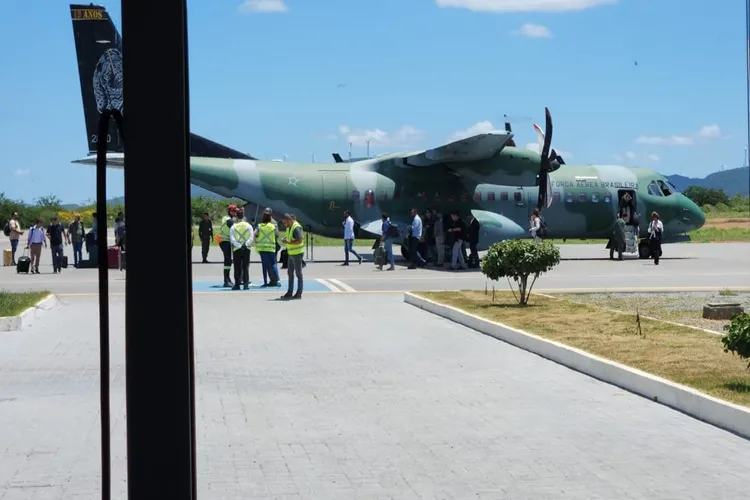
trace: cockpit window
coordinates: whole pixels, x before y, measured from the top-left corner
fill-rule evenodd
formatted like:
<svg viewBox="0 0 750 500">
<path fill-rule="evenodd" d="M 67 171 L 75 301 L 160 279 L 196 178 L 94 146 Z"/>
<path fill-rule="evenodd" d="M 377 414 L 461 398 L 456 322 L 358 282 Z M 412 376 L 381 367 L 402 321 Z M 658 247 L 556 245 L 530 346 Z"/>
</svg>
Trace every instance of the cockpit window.
<svg viewBox="0 0 750 500">
<path fill-rule="evenodd" d="M 659 197 L 663 196 L 661 191 L 657 185 L 655 181 L 651 181 L 648 186 L 648 191 L 650 195 L 655 196 L 659 196 Z"/>
<path fill-rule="evenodd" d="M 657 180 L 659 187 L 664 195 L 664 196 L 668 196 L 672 194 L 671 190 L 664 181 L 660 180 Z"/>
<path fill-rule="evenodd" d="M 676 188 L 676 186 L 668 180 L 665 181 L 673 193 L 680 193 L 680 190 Z"/>
</svg>

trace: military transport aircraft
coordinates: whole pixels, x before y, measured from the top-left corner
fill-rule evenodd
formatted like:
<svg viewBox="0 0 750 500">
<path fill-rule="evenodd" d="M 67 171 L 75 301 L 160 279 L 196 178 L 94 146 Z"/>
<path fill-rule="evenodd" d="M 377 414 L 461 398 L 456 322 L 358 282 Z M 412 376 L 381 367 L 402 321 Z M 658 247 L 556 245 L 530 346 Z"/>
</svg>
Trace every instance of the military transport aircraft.
<svg viewBox="0 0 750 500">
<path fill-rule="evenodd" d="M 549 237 L 565 239 L 594 239 L 610 237 L 621 197 L 628 192 L 635 202 L 635 212 L 646 218 L 654 210 L 660 213 L 664 226 L 664 242 L 678 241 L 688 232 L 700 228 L 706 220 L 701 210 L 661 175 L 649 169 L 607 165 L 569 166 L 551 149 L 552 123 L 550 112 L 546 111 L 545 133 L 537 127 L 542 153 L 516 147 L 509 125 L 505 131 L 481 134 L 428 150 L 384 154 L 372 158 L 344 161 L 339 157 L 331 164 L 264 161 L 191 133 L 190 182 L 218 194 L 247 200 L 251 212 L 267 205 L 278 212 L 293 212 L 318 235 L 342 236 L 343 210 L 349 209 L 362 231 L 379 236 L 382 212 L 387 212 L 403 232 L 410 225 L 409 209 L 438 208 L 444 215 L 456 210 L 464 215 L 470 212 L 481 222 L 480 251 L 499 240 L 528 237 L 529 216 L 534 207 L 544 211 Z M 124 147 L 114 125 L 106 139 L 96 136 L 100 111 L 114 107 L 123 111 L 121 38 L 105 8 L 92 5 L 70 5 L 75 39 L 90 155 L 73 163 L 95 165 L 97 141 L 108 140 L 107 167 L 124 168 Z M 640 258 L 649 257 L 646 246 L 639 248 Z M 639 225 L 640 237 L 646 236 L 646 222 Z M 404 257 L 409 252 L 402 245 Z"/>
</svg>

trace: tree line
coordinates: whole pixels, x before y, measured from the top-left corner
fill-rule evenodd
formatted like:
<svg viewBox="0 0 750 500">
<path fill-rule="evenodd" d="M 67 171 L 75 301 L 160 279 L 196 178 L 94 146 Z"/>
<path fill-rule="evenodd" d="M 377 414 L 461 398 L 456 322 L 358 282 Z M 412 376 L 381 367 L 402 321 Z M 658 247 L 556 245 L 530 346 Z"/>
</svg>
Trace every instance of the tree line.
<svg viewBox="0 0 750 500">
<path fill-rule="evenodd" d="M 705 212 L 746 212 L 750 213 L 750 197 L 737 194 L 730 198 L 723 190 L 714 188 L 706 188 L 698 186 L 690 186 L 682 192 L 687 197 L 699 206 Z"/>
</svg>

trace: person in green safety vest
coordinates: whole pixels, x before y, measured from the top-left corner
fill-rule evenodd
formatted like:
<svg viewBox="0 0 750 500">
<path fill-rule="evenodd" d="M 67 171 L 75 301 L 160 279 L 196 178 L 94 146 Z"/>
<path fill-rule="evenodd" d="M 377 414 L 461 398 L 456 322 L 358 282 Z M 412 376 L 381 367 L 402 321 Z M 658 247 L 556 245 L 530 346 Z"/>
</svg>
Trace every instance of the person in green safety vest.
<svg viewBox="0 0 750 500">
<path fill-rule="evenodd" d="M 281 297 L 283 299 L 300 299 L 303 291 L 303 277 L 302 273 L 304 250 L 304 232 L 302 226 L 298 223 L 294 214 L 285 214 L 283 221 L 286 231 L 285 237 L 281 240 L 287 249 L 288 261 L 288 289 L 286 294 Z M 294 281 L 295 275 L 298 281 L 297 292 L 293 294 L 294 288 Z"/>
<path fill-rule="evenodd" d="M 230 240 L 230 231 L 232 226 L 236 220 L 237 207 L 233 204 L 228 206 L 228 214 L 223 217 L 219 235 L 220 239 L 219 245 L 224 257 L 223 270 L 224 282 L 223 286 L 228 288 L 234 286 L 230 279 L 230 272 L 232 269 L 233 257 L 232 246 Z"/>
<path fill-rule="evenodd" d="M 230 230 L 230 241 L 233 248 L 234 256 L 234 273 L 235 281 L 232 290 L 239 290 L 241 285 L 248 291 L 250 282 L 249 275 L 250 252 L 253 242 L 253 229 L 249 222 L 244 220 L 244 214 L 242 209 L 236 210 L 236 220 Z"/>
<path fill-rule="evenodd" d="M 280 287 L 278 268 L 276 261 L 276 248 L 279 232 L 276 225 L 273 221 L 270 213 L 263 211 L 261 222 L 255 231 L 255 247 L 261 258 L 263 278 L 263 283 L 262 287 Z"/>
</svg>

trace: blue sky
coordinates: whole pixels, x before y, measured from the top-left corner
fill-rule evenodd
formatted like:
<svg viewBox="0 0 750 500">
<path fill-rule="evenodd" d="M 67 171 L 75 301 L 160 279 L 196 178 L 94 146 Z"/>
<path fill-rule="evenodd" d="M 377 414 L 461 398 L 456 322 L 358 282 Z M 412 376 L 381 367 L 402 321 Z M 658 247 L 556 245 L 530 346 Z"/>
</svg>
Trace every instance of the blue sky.
<svg viewBox="0 0 750 500">
<path fill-rule="evenodd" d="M 287 161 L 330 162 L 333 150 L 345 156 L 351 140 L 354 156 L 364 156 L 368 137 L 371 154 L 436 146 L 459 134 L 502 128 L 503 113 L 515 118 L 512 124 L 519 144 L 536 143 L 532 123 L 543 123 L 544 106 L 550 107 L 555 125 L 553 145 L 572 164 L 617 164 L 647 166 L 666 174 L 702 176 L 719 169 L 741 166 L 747 137 L 744 0 L 723 0 L 710 5 L 697 0 L 318 0 L 189 0 L 191 123 L 193 131 L 266 160 L 287 155 Z M 31 2 L 16 0 L 0 19 L 0 192 L 29 201 L 52 192 L 67 202 L 78 202 L 95 197 L 94 169 L 69 163 L 88 152 L 68 1 Z M 109 196 L 123 195 L 122 173 L 113 170 L 109 176 Z M 102 1 L 120 26 L 120 1 Z"/>
</svg>

